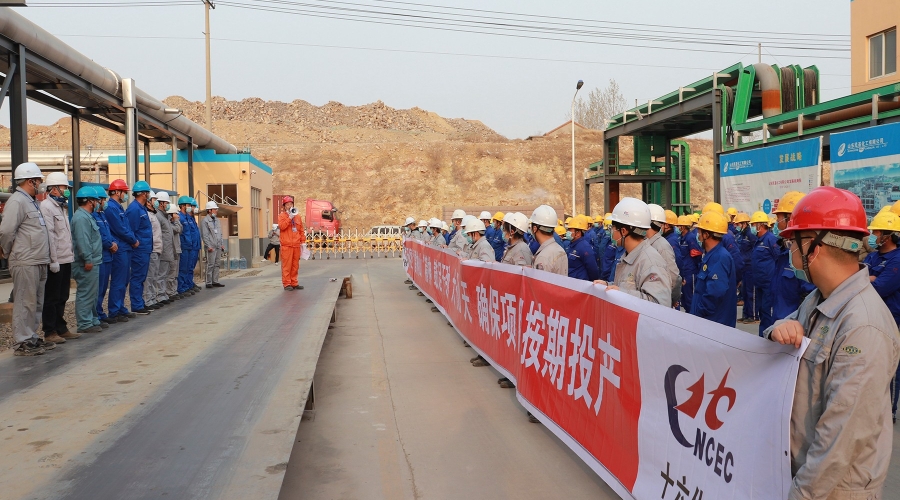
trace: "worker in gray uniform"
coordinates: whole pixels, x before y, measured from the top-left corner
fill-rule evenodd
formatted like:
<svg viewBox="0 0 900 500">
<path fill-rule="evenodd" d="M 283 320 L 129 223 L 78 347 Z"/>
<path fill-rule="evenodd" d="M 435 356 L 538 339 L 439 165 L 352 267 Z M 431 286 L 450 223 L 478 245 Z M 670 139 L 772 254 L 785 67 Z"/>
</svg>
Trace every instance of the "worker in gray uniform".
<svg viewBox="0 0 900 500">
<path fill-rule="evenodd" d="M 170 205 L 170 195 L 166 192 L 159 192 L 157 195 L 157 206 L 155 214 L 157 220 L 160 228 L 161 242 L 161 251 L 159 255 L 159 262 L 156 291 L 157 295 L 156 300 L 158 304 L 166 305 L 171 303 L 174 299 L 168 294 L 168 280 L 170 271 L 175 259 L 175 238 L 172 226 L 170 222 L 170 216 L 166 213 Z"/>
<path fill-rule="evenodd" d="M 442 221 L 436 218 L 431 218 L 429 221 L 428 228 L 429 234 L 426 239 L 426 243 L 437 248 L 446 247 L 446 243 L 442 231 L 443 225 Z"/>
<path fill-rule="evenodd" d="M 867 233 L 867 215 L 859 198 L 851 192 L 831 187 L 818 187 L 799 200 L 793 210 L 789 226 L 780 233 L 784 240 L 791 242 L 789 263 L 798 279 L 813 283 L 817 288 L 807 296 L 796 311 L 765 330 L 763 336 L 777 342 L 800 347 L 804 336 L 811 340 L 800 361 L 790 421 L 790 444 L 792 481 L 787 500 L 825 499 L 829 500 L 880 499 L 895 498 L 898 492 L 887 494 L 883 491 L 892 451 L 893 426 L 891 416 L 890 384 L 900 359 L 900 333 L 890 311 L 872 284 L 867 267 L 859 265 L 857 254 Z"/>
<path fill-rule="evenodd" d="M 217 216 L 218 207 L 215 201 L 209 200 L 206 205 L 207 215 L 201 220 L 201 229 L 203 244 L 206 250 L 207 261 L 206 276 L 206 288 L 221 287 L 226 285 L 219 283 L 220 259 L 225 251 L 224 241 L 221 226 Z"/>
<path fill-rule="evenodd" d="M 625 197 L 614 208 L 611 217 L 613 227 L 612 238 L 616 245 L 625 251 L 617 263 L 610 281 L 597 280 L 593 283 L 607 286 L 609 290 L 618 290 L 642 299 L 657 303 L 666 307 L 671 307 L 672 284 L 663 258 L 647 240 L 646 235 L 651 223 L 650 210 L 646 203 L 635 198 Z"/>
<path fill-rule="evenodd" d="M 506 235 L 508 246 L 502 258 L 502 263 L 528 267 L 532 266 L 534 258 L 528 245 L 524 240 L 524 235 L 528 230 L 528 224 L 527 219 L 522 213 L 514 213 L 512 214 L 507 214 L 507 222 L 504 222 L 501 228 Z"/>
<path fill-rule="evenodd" d="M 159 303 L 157 289 L 159 281 L 160 257 L 162 250 L 162 233 L 158 218 L 157 219 L 158 196 L 152 189 L 149 193 L 145 206 L 147 210 L 152 232 L 152 247 L 149 262 L 147 275 L 142 294 L 146 308 L 153 310 L 161 308 L 164 304 Z"/>
<path fill-rule="evenodd" d="M 483 222 L 477 219 L 473 219 L 463 228 L 468 243 L 471 245 L 472 249 L 467 259 L 478 260 L 485 262 L 496 262 L 495 252 L 493 248 L 485 237 L 486 228 Z"/>
<path fill-rule="evenodd" d="M 13 293 L 14 301 L 12 322 L 15 356 L 31 356 L 43 354 L 47 350 L 55 348 L 55 344 L 40 339 L 37 333 L 41 320 L 45 287 L 50 260 L 49 239 L 45 221 L 35 198 L 44 177 L 36 163 L 23 163 L 16 167 L 14 174 L 15 191 L 5 204 L 0 229 L 0 249 L 8 262 L 13 281 Z"/>
<path fill-rule="evenodd" d="M 568 257 L 566 251 L 554 240 L 554 231 L 558 221 L 557 213 L 553 208 L 547 205 L 541 205 L 534 210 L 530 219 L 532 232 L 539 245 L 534 257 L 532 268 L 545 271 L 564 276 L 568 276 Z"/>
<path fill-rule="evenodd" d="M 672 284 L 672 296 L 670 301 L 673 305 L 679 302 L 681 294 L 681 287 L 682 281 L 672 246 L 663 236 L 662 228 L 666 223 L 666 215 L 665 210 L 659 204 L 649 204 L 651 219 L 650 227 L 647 231 L 647 239 L 650 244 L 660 255 L 663 259 L 665 264 L 665 269 L 668 271 L 670 283 Z"/>
<path fill-rule="evenodd" d="M 459 255 L 465 250 L 467 243 L 462 227 L 462 220 L 466 217 L 466 213 L 462 209 L 457 209 L 452 213 L 451 220 L 453 226 L 451 234 L 451 239 L 448 246 L 449 250 Z"/>
<path fill-rule="evenodd" d="M 426 231 L 428 227 L 428 222 L 425 220 L 420 220 L 415 231 L 412 232 L 412 237 L 417 240 L 424 243 L 426 239 Z"/>
<path fill-rule="evenodd" d="M 166 292 L 171 301 L 180 299 L 184 296 L 178 293 L 178 277 L 180 266 L 180 261 L 182 256 L 181 235 L 183 231 L 183 227 L 180 221 L 178 208 L 174 204 L 170 202 L 166 212 L 173 235 L 173 240 L 174 258 L 167 273 L 166 286 Z"/>
</svg>

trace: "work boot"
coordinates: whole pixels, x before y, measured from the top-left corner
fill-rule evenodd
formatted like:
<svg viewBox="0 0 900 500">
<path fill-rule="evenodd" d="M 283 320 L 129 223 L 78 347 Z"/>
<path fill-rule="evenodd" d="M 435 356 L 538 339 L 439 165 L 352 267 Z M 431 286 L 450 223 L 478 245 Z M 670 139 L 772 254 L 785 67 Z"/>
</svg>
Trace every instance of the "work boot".
<svg viewBox="0 0 900 500">
<path fill-rule="evenodd" d="M 47 351 L 55 349 L 57 347 L 57 343 L 38 338 L 34 340 L 37 346 Z"/>
<path fill-rule="evenodd" d="M 464 347 L 470 347 L 470 344 L 468 342 L 464 341 L 463 344 Z"/>
<path fill-rule="evenodd" d="M 540 423 L 540 421 L 529 412 L 527 413 L 529 422 L 534 423 Z"/>
<path fill-rule="evenodd" d="M 431 307 L 431 311 L 434 312 L 439 312 L 439 309 L 436 307 Z"/>
<path fill-rule="evenodd" d="M 295 290 L 300 290 L 304 289 L 304 287 L 300 285 L 297 285 L 292 288 Z"/>
<path fill-rule="evenodd" d="M 213 285 L 211 284 L 207 284 L 204 286 L 208 289 L 214 288 L 213 287 Z"/>
<path fill-rule="evenodd" d="M 99 326 L 103 329 L 108 329 L 110 325 L 105 321 L 100 321 Z"/>
<path fill-rule="evenodd" d="M 58 336 L 66 340 L 71 340 L 76 339 L 81 337 L 81 333 L 77 333 L 65 332 L 66 333 L 58 334 Z"/>
<path fill-rule="evenodd" d="M 414 285 L 410 285 L 408 288 L 411 290 L 417 290 L 417 287 Z"/>
<path fill-rule="evenodd" d="M 193 286 L 194 291 L 198 292 L 202 290 L 200 286 L 195 285 L 194 288 Z"/>
<path fill-rule="evenodd" d="M 482 357 L 479 355 L 475 357 L 470 359 L 470 363 L 473 363 L 478 360 L 478 359 Z"/>
<path fill-rule="evenodd" d="M 152 312 L 150 310 L 145 307 L 146 308 L 139 309 L 141 310 L 132 311 L 133 314 L 138 315 L 148 315 Z"/>
<path fill-rule="evenodd" d="M 432 303 L 434 302 L 430 299 L 426 299 L 426 301 L 425 299 L 426 303 Z"/>
<path fill-rule="evenodd" d="M 129 312 L 122 315 L 128 318 L 134 318 L 136 317 L 136 313 L 134 312 Z"/>
<path fill-rule="evenodd" d="M 30 340 L 20 343 L 18 347 L 15 349 L 14 354 L 16 356 L 33 356 L 45 354 L 45 350 L 37 345 L 37 344 L 32 338 Z"/>
<path fill-rule="evenodd" d="M 408 279 L 404 281 L 404 283 L 410 285 L 408 284 L 412 284 L 412 281 Z"/>
<path fill-rule="evenodd" d="M 88 328 L 83 330 L 80 330 L 79 333 L 98 333 L 102 331 L 102 328 L 99 326 L 92 326 Z"/>
<path fill-rule="evenodd" d="M 63 338 L 59 336 L 60 335 L 56 333 L 53 333 L 49 334 L 45 334 L 44 341 L 56 344 L 62 344 L 66 342 L 66 339 Z"/>
<path fill-rule="evenodd" d="M 120 315 L 115 318 L 117 322 L 128 322 L 129 320 L 127 316 L 125 315 Z"/>
<path fill-rule="evenodd" d="M 479 356 L 479 359 L 478 359 L 472 363 L 473 366 L 478 367 L 489 366 L 489 362 L 485 361 L 487 360 Z"/>
<path fill-rule="evenodd" d="M 424 296 L 424 293 L 420 291 L 416 293 L 418 294 L 416 295 L 420 296 Z"/>
<path fill-rule="evenodd" d="M 107 318 L 99 320 L 102 322 L 106 322 L 108 324 L 114 324 L 118 322 L 118 319 L 115 317 L 109 317 Z"/>
<path fill-rule="evenodd" d="M 508 379 L 503 379 L 498 385 L 502 388 L 515 388 L 515 385 Z"/>
<path fill-rule="evenodd" d="M 285 291 L 289 291 L 293 290 L 293 287 L 291 286 L 285 286 L 284 289 Z"/>
<path fill-rule="evenodd" d="M 213 287 L 225 287 L 225 285 L 217 282 L 214 282 L 212 283 Z"/>
</svg>

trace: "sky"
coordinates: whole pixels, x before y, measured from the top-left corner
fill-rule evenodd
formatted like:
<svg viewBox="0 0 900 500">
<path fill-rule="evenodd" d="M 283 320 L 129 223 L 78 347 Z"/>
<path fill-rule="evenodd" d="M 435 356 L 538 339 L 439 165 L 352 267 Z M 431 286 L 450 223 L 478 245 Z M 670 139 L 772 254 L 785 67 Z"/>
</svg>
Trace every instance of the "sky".
<svg viewBox="0 0 900 500">
<path fill-rule="evenodd" d="M 627 35 L 648 34 L 667 29 L 646 24 L 722 30 L 700 33 L 707 41 L 689 46 L 697 51 L 616 46 L 611 44 L 674 46 L 669 42 L 595 38 L 586 43 L 428 29 L 253 10 L 226 4 L 253 5 L 261 0 L 232 0 L 217 5 L 211 16 L 213 94 L 234 100 L 251 97 L 288 102 L 298 98 L 319 106 L 333 100 L 348 105 L 360 105 L 380 100 L 393 108 L 421 107 L 449 118 L 477 119 L 509 138 L 521 138 L 551 130 L 566 120 L 577 80 L 586 82 L 582 94 L 615 78 L 630 106 L 637 100 L 644 103 L 741 61 L 747 65 L 758 61 L 756 42 L 767 37 L 796 38 L 762 32 L 832 35 L 849 35 L 849 0 L 798 0 L 778 3 L 777 10 L 731 0 L 633 0 L 628 2 L 599 0 L 410 0 L 405 4 L 380 0 L 299 0 L 283 4 L 305 3 L 328 7 L 359 7 L 426 9 L 425 4 L 619 23 Z M 126 0 L 73 1 L 30 0 L 18 12 L 89 57 L 125 77 L 134 78 L 139 88 L 160 99 L 177 94 L 192 100 L 205 100 L 204 9 L 202 1 L 133 0 L 128 6 L 89 8 L 83 5 L 103 2 L 130 3 Z M 808 51 L 792 48 L 768 48 L 764 42 L 761 61 L 772 64 L 818 65 L 824 101 L 850 94 L 850 51 Z M 39 104 L 29 102 L 29 123 L 51 124 L 62 116 Z M 468 12 L 494 23 L 500 14 Z M 569 28 L 580 21 L 543 19 L 546 23 L 559 22 Z M 0 122 L 8 125 L 8 109 L 1 110 Z M 725 46 L 729 38 L 751 46 Z M 79 7 L 40 6 L 68 2 Z M 154 7 L 132 5 L 149 3 L 168 4 Z"/>
</svg>

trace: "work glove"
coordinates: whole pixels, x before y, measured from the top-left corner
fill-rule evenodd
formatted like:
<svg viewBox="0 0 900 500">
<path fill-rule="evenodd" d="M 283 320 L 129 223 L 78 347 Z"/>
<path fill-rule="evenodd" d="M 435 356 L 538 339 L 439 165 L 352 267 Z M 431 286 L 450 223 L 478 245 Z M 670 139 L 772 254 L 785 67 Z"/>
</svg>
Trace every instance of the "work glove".
<svg viewBox="0 0 900 500">
<path fill-rule="evenodd" d="M 54 273 L 58 273 L 60 270 L 60 264 L 58 263 L 50 263 L 49 268 L 50 271 Z"/>
</svg>

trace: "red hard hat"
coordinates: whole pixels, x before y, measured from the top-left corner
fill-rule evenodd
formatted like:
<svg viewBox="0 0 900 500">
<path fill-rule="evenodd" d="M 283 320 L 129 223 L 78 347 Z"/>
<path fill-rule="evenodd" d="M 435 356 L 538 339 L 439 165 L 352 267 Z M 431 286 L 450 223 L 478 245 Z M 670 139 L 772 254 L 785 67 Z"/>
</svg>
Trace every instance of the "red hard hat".
<svg viewBox="0 0 900 500">
<path fill-rule="evenodd" d="M 128 187 L 125 181 L 121 179 L 116 179 L 110 183 L 108 191 L 128 191 Z"/>
<path fill-rule="evenodd" d="M 293 203 L 294 201 L 293 197 L 289 196 L 284 196 L 282 200 L 282 203 L 283 205 L 287 203 Z"/>
<path fill-rule="evenodd" d="M 794 231 L 805 231 L 834 230 L 855 232 L 864 235 L 868 235 L 867 222 L 867 215 L 860 199 L 850 191 L 827 186 L 814 189 L 798 201 L 792 213 L 790 225 L 780 233 L 785 238 L 791 238 Z"/>
</svg>

